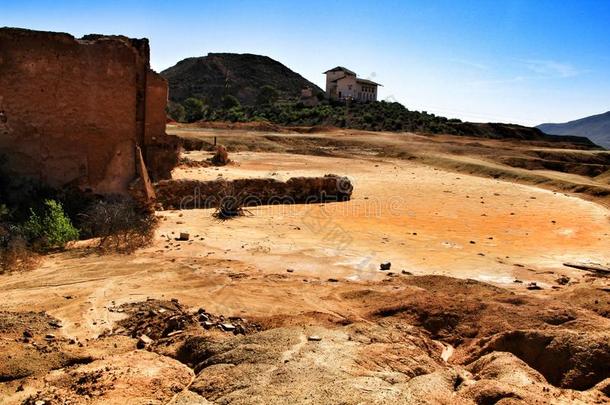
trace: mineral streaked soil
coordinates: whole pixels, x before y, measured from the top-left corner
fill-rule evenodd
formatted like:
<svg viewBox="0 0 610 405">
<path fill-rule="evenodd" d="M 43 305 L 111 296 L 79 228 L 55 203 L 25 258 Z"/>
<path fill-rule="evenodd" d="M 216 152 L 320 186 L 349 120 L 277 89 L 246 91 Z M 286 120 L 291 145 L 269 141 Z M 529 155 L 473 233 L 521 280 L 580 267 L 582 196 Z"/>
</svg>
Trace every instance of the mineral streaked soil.
<svg viewBox="0 0 610 405">
<path fill-rule="evenodd" d="M 236 164 L 220 168 L 178 168 L 174 178 L 213 179 L 220 175 L 226 178 L 315 176 L 331 173 L 350 176 L 355 187 L 352 201 L 346 203 L 249 208 L 250 214 L 225 223 L 212 219 L 211 210 L 159 211 L 162 221 L 153 245 L 130 256 L 96 256 L 81 245 L 47 258 L 40 268 L 30 272 L 0 276 L 2 357 L 0 396 L 5 403 L 20 403 L 28 398 L 56 403 L 67 397 L 73 403 L 335 403 L 607 403 L 609 388 L 607 361 L 610 299 L 608 279 L 562 266 L 563 261 L 610 262 L 608 209 L 597 203 L 535 187 L 439 169 L 414 161 L 378 156 L 328 157 L 282 153 L 231 153 Z M 115 310 L 123 304 L 146 301 L 148 297 L 163 300 L 174 298 L 194 314 L 198 308 L 225 318 L 238 317 L 262 326 L 263 332 L 249 331 L 243 336 L 191 324 L 177 335 L 157 340 L 145 350 L 137 350 L 129 331 L 113 332 L 127 316 L 142 316 L 124 326 L 147 322 L 148 310 L 135 315 Z M 194 161 L 208 157 L 203 151 L 186 154 Z M 180 232 L 189 232 L 191 241 L 175 241 Z M 380 262 L 392 262 L 390 271 L 379 271 Z M 33 337 L 24 342 L 23 330 L 31 329 Z M 525 289 L 534 280 L 542 290 Z M 562 276 L 570 278 L 567 286 L 556 282 Z M 45 314 L 23 314 L 25 309 Z M 49 325 L 56 318 L 62 327 Z"/>
</svg>

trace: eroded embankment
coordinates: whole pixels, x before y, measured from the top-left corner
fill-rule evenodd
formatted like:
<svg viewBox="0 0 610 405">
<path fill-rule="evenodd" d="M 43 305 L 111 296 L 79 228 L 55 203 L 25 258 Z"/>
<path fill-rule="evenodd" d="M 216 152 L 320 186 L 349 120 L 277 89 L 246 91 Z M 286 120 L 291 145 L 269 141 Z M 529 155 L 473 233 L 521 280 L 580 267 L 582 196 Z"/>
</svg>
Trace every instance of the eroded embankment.
<svg viewBox="0 0 610 405">
<path fill-rule="evenodd" d="M 567 304 L 560 300 L 536 297 L 533 293 L 520 294 L 479 282 L 436 276 L 394 275 L 379 283 L 335 283 L 335 295 L 350 303 L 355 312 L 349 316 L 317 312 L 259 317 L 226 317 L 210 313 L 202 308 L 186 308 L 176 301 L 151 300 L 107 308 L 111 311 L 125 312 L 126 317 L 97 339 L 72 345 L 68 339 L 43 337 L 48 319 L 41 315 L 33 328 L 15 321 L 19 315 L 14 313 L 0 313 L 0 322 L 12 325 L 1 337 L 14 341 L 11 361 L 2 370 L 9 384 L 30 389 L 28 384 L 36 383 L 36 391 L 19 396 L 28 404 L 43 400 L 52 403 L 70 400 L 72 404 L 111 403 L 134 400 L 194 403 L 343 403 L 451 403 L 484 404 L 507 400 L 517 403 L 604 403 L 610 399 L 610 370 L 605 366 L 610 356 L 608 320 L 580 307 Z M 82 360 L 65 363 L 45 363 L 26 374 L 17 372 L 32 360 L 31 353 L 43 353 L 46 347 L 64 353 L 78 348 Z M 445 347 L 438 342 L 455 345 L 455 353 L 448 361 L 441 356 Z M 43 380 L 24 379 L 27 374 L 30 378 L 46 376 Z M 27 329 L 29 337 L 19 336 Z M 305 284 L 303 288 L 321 288 Z"/>
</svg>

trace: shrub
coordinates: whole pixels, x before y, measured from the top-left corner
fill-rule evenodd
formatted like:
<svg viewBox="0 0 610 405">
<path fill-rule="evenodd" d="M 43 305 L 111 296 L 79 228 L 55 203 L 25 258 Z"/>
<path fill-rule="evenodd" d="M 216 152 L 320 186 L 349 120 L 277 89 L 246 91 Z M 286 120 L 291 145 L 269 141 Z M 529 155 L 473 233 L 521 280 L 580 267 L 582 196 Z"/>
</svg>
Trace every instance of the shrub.
<svg viewBox="0 0 610 405">
<path fill-rule="evenodd" d="M 38 261 L 37 255 L 29 249 L 27 241 L 19 227 L 13 224 L 3 223 L 0 226 L 0 274 L 9 271 L 15 271 L 28 270 L 34 267 Z"/>
<path fill-rule="evenodd" d="M 274 87 L 269 85 L 265 85 L 260 88 L 259 93 L 257 97 L 257 104 L 262 105 L 270 105 L 276 102 L 279 96 L 277 91 Z"/>
<path fill-rule="evenodd" d="M 48 199 L 44 201 L 44 208 L 40 214 L 31 209 L 29 219 L 22 225 L 23 233 L 29 241 L 34 242 L 34 246 L 41 250 L 46 250 L 59 248 L 63 248 L 67 242 L 78 239 L 79 233 L 65 213 L 61 204 L 57 201 Z"/>
<path fill-rule="evenodd" d="M 132 200 L 118 197 L 112 199 L 99 201 L 93 204 L 82 217 L 83 230 L 91 237 L 99 237 L 98 248 L 105 251 L 115 251 L 121 253 L 130 253 L 141 247 L 147 246 L 152 240 L 157 223 L 157 218 L 151 213 L 138 207 Z"/>
<path fill-rule="evenodd" d="M 185 107 L 178 103 L 170 102 L 169 102 L 167 107 L 166 110 L 167 115 L 173 120 L 177 122 L 184 122 L 186 119 L 186 111 Z"/>
<path fill-rule="evenodd" d="M 183 105 L 185 112 L 185 120 L 188 122 L 194 122 L 202 119 L 204 115 L 204 110 L 205 106 L 202 100 L 193 97 L 189 97 L 184 101 Z"/>
<path fill-rule="evenodd" d="M 228 110 L 235 108 L 241 107 L 239 100 L 235 97 L 231 95 L 227 95 L 222 98 L 222 105 L 223 109 Z"/>
</svg>

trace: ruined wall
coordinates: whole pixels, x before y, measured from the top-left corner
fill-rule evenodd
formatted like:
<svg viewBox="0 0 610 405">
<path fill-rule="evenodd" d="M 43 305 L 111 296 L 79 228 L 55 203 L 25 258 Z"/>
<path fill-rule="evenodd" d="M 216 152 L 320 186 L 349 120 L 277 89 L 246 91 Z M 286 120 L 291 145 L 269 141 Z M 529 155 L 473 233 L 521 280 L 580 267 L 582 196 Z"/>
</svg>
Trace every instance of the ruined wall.
<svg viewBox="0 0 610 405">
<path fill-rule="evenodd" d="M 177 145 L 165 133 L 165 108 L 167 87 L 163 79 L 149 69 L 149 49 L 147 40 L 134 40 L 123 37 L 91 35 L 79 40 L 67 34 L 2 28 L 0 32 L 0 136 L 0 152 L 8 159 L 7 168 L 10 172 L 34 178 L 56 187 L 72 184 L 101 193 L 124 193 L 136 175 L 136 146 L 141 145 L 145 155 L 149 142 L 152 146 L 156 141 L 171 145 L 162 149 L 168 154 L 177 153 Z"/>
<path fill-rule="evenodd" d="M 250 206 L 280 204 L 304 204 L 309 203 L 346 201 L 350 199 L 353 191 L 353 186 L 348 178 L 334 175 L 327 175 L 323 177 L 297 177 L 291 178 L 285 182 L 270 178 L 237 179 L 230 181 L 222 180 L 202 181 L 185 179 L 175 180 L 165 180 L 155 184 L 157 201 L 166 209 L 189 209 L 217 207 L 219 202 L 224 198 L 235 198 L 241 201 L 244 206 Z"/>
</svg>

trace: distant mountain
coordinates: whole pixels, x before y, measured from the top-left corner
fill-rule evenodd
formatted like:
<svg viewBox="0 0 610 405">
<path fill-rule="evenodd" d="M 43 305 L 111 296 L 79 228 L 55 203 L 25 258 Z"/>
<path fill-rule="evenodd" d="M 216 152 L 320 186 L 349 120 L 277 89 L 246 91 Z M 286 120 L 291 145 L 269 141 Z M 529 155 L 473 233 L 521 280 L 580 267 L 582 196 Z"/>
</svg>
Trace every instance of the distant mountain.
<svg viewBox="0 0 610 405">
<path fill-rule="evenodd" d="M 323 92 L 320 88 L 282 64 L 266 56 L 250 54 L 218 53 L 210 53 L 206 56 L 185 59 L 160 73 L 169 81 L 169 96 L 171 101 L 180 102 L 191 96 L 203 99 L 210 105 L 219 106 L 224 95 L 233 95 L 244 105 L 255 105 L 261 86 L 270 85 L 278 90 L 280 100 L 295 100 L 299 98 L 303 88 L 310 87 L 314 94 Z"/>
<path fill-rule="evenodd" d="M 561 124 L 542 124 L 536 127 L 548 134 L 561 135 L 577 135 L 587 137 L 597 144 L 610 149 L 610 111 L 603 114 L 596 115 Z"/>
</svg>

